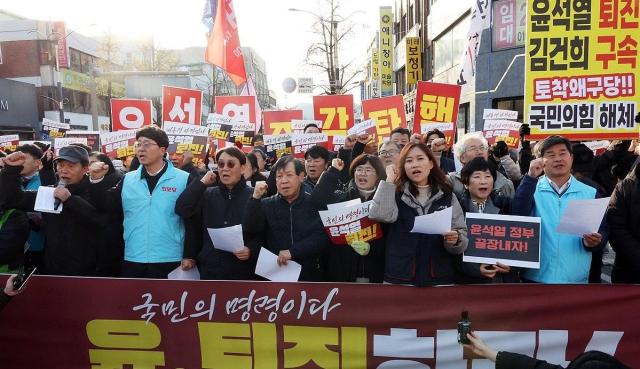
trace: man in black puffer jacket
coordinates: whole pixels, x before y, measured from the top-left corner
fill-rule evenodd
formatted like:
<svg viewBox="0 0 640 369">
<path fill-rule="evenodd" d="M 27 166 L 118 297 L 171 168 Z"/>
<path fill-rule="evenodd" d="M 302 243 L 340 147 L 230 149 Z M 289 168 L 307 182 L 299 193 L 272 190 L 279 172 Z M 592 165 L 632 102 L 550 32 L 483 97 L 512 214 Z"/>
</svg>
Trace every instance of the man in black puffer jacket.
<svg viewBox="0 0 640 369">
<path fill-rule="evenodd" d="M 284 156 L 276 163 L 274 169 L 278 194 L 262 199 L 267 189 L 267 183 L 257 183 L 252 197 L 248 203 L 243 222 L 243 230 L 252 233 L 261 233 L 265 235 L 266 243 L 266 248 L 278 255 L 278 264 L 286 264 L 290 259 L 302 264 L 301 281 L 323 281 L 324 277 L 321 262 L 321 255 L 329 242 L 328 237 L 325 232 L 316 206 L 309 195 L 302 190 L 304 179 L 304 167 L 302 163 L 291 156 Z"/>
</svg>

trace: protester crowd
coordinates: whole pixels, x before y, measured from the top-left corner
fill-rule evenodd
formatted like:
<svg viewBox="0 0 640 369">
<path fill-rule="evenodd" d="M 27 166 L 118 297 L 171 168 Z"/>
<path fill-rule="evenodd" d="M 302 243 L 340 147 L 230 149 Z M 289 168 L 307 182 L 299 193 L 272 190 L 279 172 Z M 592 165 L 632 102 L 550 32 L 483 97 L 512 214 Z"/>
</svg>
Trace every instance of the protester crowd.
<svg viewBox="0 0 640 369">
<path fill-rule="evenodd" d="M 490 146 L 481 133 L 468 133 L 447 148 L 444 133 L 435 130 L 422 135 L 397 127 L 388 140 L 378 143 L 368 134 L 348 136 L 338 153 L 319 145 L 309 147 L 302 160 L 290 155 L 272 158 L 257 135 L 253 151 L 246 153 L 234 146 L 210 151 L 203 165 L 193 166 L 193 153 L 169 154 L 168 134 L 153 125 L 136 132 L 136 156 L 123 160 L 124 169 L 117 169 L 109 157 L 77 143 L 61 148 L 56 156 L 48 146 L 40 143 L 20 145 L 14 153 L 0 153 L 0 272 L 12 272 L 22 265 L 37 266 L 39 274 L 141 278 L 164 278 L 178 267 L 186 271 L 197 266 L 202 280 L 261 280 L 254 272 L 261 246 L 276 254 L 279 266 L 294 261 L 302 265 L 300 281 L 383 283 L 422 286 L 449 284 L 526 283 L 600 283 L 603 249 L 609 244 L 617 252 L 611 280 L 617 283 L 640 283 L 640 169 L 636 164 L 640 148 L 635 141 L 616 141 L 602 154 L 596 156 L 585 144 L 554 135 L 538 142 L 529 142 L 527 124 L 521 127 L 521 150 L 510 150 L 503 141 Z M 540 269 L 465 262 L 462 257 L 470 242 L 465 217 L 470 213 L 541 217 Z M 371 203 L 368 218 L 380 225 L 382 236 L 369 242 L 354 238 L 342 244 L 331 243 L 319 213 L 334 204 L 352 200 Z M 611 196 L 609 207 L 598 231 L 580 236 L 557 232 L 556 228 L 569 202 Z M 451 230 L 440 234 L 412 233 L 415 218 L 448 208 L 452 211 Z M 243 248 L 233 253 L 216 248 L 208 230 L 242 225 Z M 59 214 L 34 211 L 39 186 L 55 186 L 54 196 L 63 208 Z M 310 132 L 319 132 L 319 127 L 308 127 Z"/>
</svg>

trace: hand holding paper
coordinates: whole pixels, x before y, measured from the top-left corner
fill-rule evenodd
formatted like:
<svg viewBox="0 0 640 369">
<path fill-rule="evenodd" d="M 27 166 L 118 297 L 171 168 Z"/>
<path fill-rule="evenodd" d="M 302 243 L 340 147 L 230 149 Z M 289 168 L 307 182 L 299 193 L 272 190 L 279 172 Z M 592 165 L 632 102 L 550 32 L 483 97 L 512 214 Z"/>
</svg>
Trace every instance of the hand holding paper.
<svg viewBox="0 0 640 369">
<path fill-rule="evenodd" d="M 298 281 L 301 271 L 301 265 L 295 261 L 289 260 L 285 265 L 279 266 L 279 257 L 268 250 L 264 248 L 261 248 L 255 271 L 256 274 L 272 281 L 285 282 L 294 282 Z"/>
<path fill-rule="evenodd" d="M 411 232 L 413 233 L 434 234 L 443 235 L 451 231 L 452 217 L 452 206 L 447 208 L 433 213 L 415 217 L 414 226 Z M 456 234 L 456 243 L 457 241 L 457 232 Z M 453 235 L 450 236 L 452 240 Z"/>
<path fill-rule="evenodd" d="M 213 244 L 214 248 L 233 253 L 239 252 L 245 248 L 242 232 L 242 224 L 224 228 L 207 228 L 208 232 Z"/>
<path fill-rule="evenodd" d="M 576 235 L 580 236 L 597 233 L 611 198 L 600 198 L 602 199 L 584 200 L 570 200 L 564 212 L 556 229 L 556 232 Z"/>
</svg>

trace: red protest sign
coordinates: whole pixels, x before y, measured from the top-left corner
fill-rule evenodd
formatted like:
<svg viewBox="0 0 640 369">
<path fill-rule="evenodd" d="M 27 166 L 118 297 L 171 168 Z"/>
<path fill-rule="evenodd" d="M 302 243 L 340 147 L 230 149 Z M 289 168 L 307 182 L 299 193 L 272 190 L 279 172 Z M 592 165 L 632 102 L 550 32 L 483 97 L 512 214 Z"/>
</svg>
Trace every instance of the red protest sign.
<svg viewBox="0 0 640 369">
<path fill-rule="evenodd" d="M 469 240 L 468 247 L 463 256 L 463 261 L 468 262 L 491 264 L 501 263 L 505 265 L 538 269 L 540 264 L 540 218 L 534 217 L 512 216 L 476 213 L 466 213 L 466 220 Z"/>
<path fill-rule="evenodd" d="M 495 350 L 524 353 L 562 365 L 589 349 L 611 353 L 630 368 L 640 367 L 637 345 L 640 340 L 640 312 L 634 302 L 640 300 L 640 288 L 632 285 L 537 285 L 447 286 L 427 288 L 371 284 L 327 283 L 292 283 L 233 281 L 194 281 L 33 276 L 24 292 L 9 302 L 0 315 L 0 339 L 4 353 L 2 367 L 8 369 L 37 368 L 41 369 L 102 367 L 195 368 L 285 368 L 302 367 L 311 360 L 324 368 L 356 369 L 386 367 L 425 367 L 442 369 L 479 367 L 488 361 L 466 358 L 457 338 L 457 324 L 462 309 L 468 311 L 474 332 Z"/>
<path fill-rule="evenodd" d="M 374 119 L 376 122 L 376 130 L 377 136 L 384 137 L 389 137 L 392 130 L 399 127 L 406 127 L 406 120 L 404 104 L 402 96 L 392 96 L 381 98 L 362 101 L 363 116 L 365 120 L 368 119 Z"/>
<path fill-rule="evenodd" d="M 163 122 L 184 123 L 199 125 L 201 124 L 202 98 L 202 91 L 197 89 L 191 89 L 167 86 L 163 86 L 162 91 L 162 112 Z"/>
<path fill-rule="evenodd" d="M 416 94 L 416 101 L 413 130 L 414 133 L 425 133 L 433 128 L 429 124 L 444 123 L 452 124 L 452 130 L 445 132 L 447 145 L 451 146 L 454 140 L 461 90 L 461 86 L 431 82 L 419 81 Z"/>
<path fill-rule="evenodd" d="M 152 104 L 151 100 L 141 99 L 111 99 L 111 109 L 112 131 L 135 130 L 152 124 Z"/>
<path fill-rule="evenodd" d="M 313 96 L 314 119 L 322 120 L 322 132 L 329 136 L 340 135 L 345 135 L 348 129 L 354 126 L 354 122 L 353 95 L 331 95 L 327 96 Z"/>
<path fill-rule="evenodd" d="M 263 111 L 263 131 L 264 135 L 275 135 L 288 133 L 292 133 L 292 129 L 291 120 L 301 120 L 303 117 L 303 110 L 282 110 L 280 111 Z"/>
<path fill-rule="evenodd" d="M 163 126 L 163 129 L 166 133 L 169 139 L 169 146 L 166 151 L 171 154 L 175 153 L 180 154 L 184 153 L 186 151 L 190 151 L 194 154 L 193 162 L 195 166 L 199 164 L 206 158 L 206 146 L 208 142 L 209 134 L 209 128 L 205 126 L 199 126 L 187 124 L 166 122 Z"/>
<path fill-rule="evenodd" d="M 252 123 L 259 127 L 256 115 L 256 96 L 216 96 L 215 100 L 216 108 L 216 113 L 232 118 L 233 122 Z"/>
<path fill-rule="evenodd" d="M 368 218 L 370 201 L 368 202 L 352 205 L 346 203 L 334 204 L 326 211 L 319 211 L 320 216 L 326 231 L 330 238 L 332 243 L 338 245 L 344 245 L 349 244 L 355 240 L 365 241 L 366 242 L 378 239 L 382 237 L 382 230 L 380 224 Z"/>
</svg>

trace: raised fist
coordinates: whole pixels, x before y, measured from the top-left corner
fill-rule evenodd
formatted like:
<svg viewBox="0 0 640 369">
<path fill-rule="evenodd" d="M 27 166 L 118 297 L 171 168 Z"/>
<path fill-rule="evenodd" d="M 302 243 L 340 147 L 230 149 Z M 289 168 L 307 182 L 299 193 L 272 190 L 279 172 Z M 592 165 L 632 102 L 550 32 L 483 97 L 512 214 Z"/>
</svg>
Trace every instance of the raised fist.
<svg viewBox="0 0 640 369">
<path fill-rule="evenodd" d="M 203 177 L 201 180 L 201 181 L 204 185 L 209 186 L 213 185 L 217 180 L 217 174 L 212 171 L 208 171 Z"/>
<path fill-rule="evenodd" d="M 386 174 L 387 176 L 386 181 L 390 183 L 394 183 L 398 176 L 398 171 L 395 166 L 396 165 L 391 164 L 386 167 Z"/>
<path fill-rule="evenodd" d="M 338 171 L 342 171 L 343 170 L 345 165 L 343 160 L 342 160 L 338 158 L 334 158 L 333 160 L 332 158 L 332 167 L 338 170 Z"/>
<path fill-rule="evenodd" d="M 3 160 L 5 166 L 23 166 L 25 162 L 26 158 L 26 154 L 18 151 L 11 154 L 5 157 Z"/>
<path fill-rule="evenodd" d="M 264 181 L 257 181 L 255 185 L 253 196 L 254 199 L 261 199 L 263 195 L 267 192 L 268 186 L 266 182 Z"/>
<path fill-rule="evenodd" d="M 537 178 L 541 176 L 544 170 L 544 163 L 542 158 L 538 158 L 533 160 L 530 162 L 530 167 L 528 173 L 529 177 Z"/>
<path fill-rule="evenodd" d="M 93 163 L 92 163 L 89 168 L 90 178 L 95 181 L 100 179 L 104 177 L 107 173 L 109 169 L 109 166 L 102 162 L 98 161 Z"/>
</svg>

